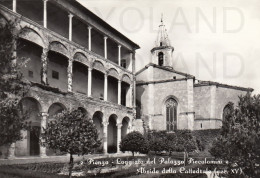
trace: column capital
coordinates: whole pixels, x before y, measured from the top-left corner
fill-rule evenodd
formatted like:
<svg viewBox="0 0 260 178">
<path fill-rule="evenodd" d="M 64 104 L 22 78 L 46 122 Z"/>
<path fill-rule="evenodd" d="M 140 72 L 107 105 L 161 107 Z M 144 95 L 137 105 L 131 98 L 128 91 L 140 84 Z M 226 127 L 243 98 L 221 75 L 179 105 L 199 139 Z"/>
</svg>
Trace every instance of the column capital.
<svg viewBox="0 0 260 178">
<path fill-rule="evenodd" d="M 102 124 L 105 128 L 106 127 L 109 125 L 109 122 L 102 122 Z"/>
<path fill-rule="evenodd" d="M 43 48 L 43 52 L 48 52 L 49 50 L 49 48 Z"/>
<path fill-rule="evenodd" d="M 73 18 L 75 16 L 71 13 L 69 13 L 68 17 L 71 18 Z"/>
<path fill-rule="evenodd" d="M 88 26 L 88 29 L 91 30 L 93 28 L 90 26 Z"/>
<path fill-rule="evenodd" d="M 122 82 L 119 78 L 118 83 L 122 83 Z"/>
<path fill-rule="evenodd" d="M 41 111 L 40 116 L 44 117 L 48 117 L 50 115 L 46 112 L 42 112 Z"/>
<path fill-rule="evenodd" d="M 47 58 L 49 50 L 48 48 L 43 48 L 42 54 L 42 58 Z"/>
<path fill-rule="evenodd" d="M 105 72 L 104 75 L 107 79 L 108 76 L 108 72 Z"/>
<path fill-rule="evenodd" d="M 120 128 L 121 130 L 122 124 L 123 123 L 118 123 L 116 124 L 117 128 Z"/>
<path fill-rule="evenodd" d="M 42 1 L 47 2 L 49 0 L 44 0 Z"/>
<path fill-rule="evenodd" d="M 104 40 L 107 40 L 109 38 L 106 36 L 104 36 Z"/>
<path fill-rule="evenodd" d="M 92 71 L 94 69 L 92 67 L 88 67 L 88 71 Z"/>
<path fill-rule="evenodd" d="M 121 48 L 123 46 L 119 45 L 118 44 L 118 48 Z"/>
</svg>

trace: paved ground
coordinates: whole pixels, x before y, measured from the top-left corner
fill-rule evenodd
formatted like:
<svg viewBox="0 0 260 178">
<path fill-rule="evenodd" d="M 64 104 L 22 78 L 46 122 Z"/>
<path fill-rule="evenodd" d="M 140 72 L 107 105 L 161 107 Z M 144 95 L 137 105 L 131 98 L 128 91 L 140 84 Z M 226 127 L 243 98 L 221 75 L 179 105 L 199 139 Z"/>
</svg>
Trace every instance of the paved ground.
<svg viewBox="0 0 260 178">
<path fill-rule="evenodd" d="M 0 165 L 21 164 L 35 163 L 48 162 L 58 162 L 60 163 L 65 162 L 69 162 L 69 155 L 65 156 L 53 156 L 41 158 L 42 157 L 16 157 L 16 158 L 11 160 L 9 159 L 0 159 Z M 93 158 L 97 159 L 100 158 L 117 157 L 130 156 L 133 154 L 127 153 L 117 153 L 113 154 L 103 154 L 87 155 L 83 156 L 73 155 L 74 161 L 79 161 L 84 159 Z"/>
</svg>

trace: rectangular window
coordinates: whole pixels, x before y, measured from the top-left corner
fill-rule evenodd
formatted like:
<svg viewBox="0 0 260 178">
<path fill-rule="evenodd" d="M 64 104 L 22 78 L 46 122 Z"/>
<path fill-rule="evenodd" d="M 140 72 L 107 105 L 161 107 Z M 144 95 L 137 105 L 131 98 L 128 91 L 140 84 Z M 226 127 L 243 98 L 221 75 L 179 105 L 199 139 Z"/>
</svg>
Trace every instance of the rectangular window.
<svg viewBox="0 0 260 178">
<path fill-rule="evenodd" d="M 59 80 L 59 72 L 55 71 L 52 71 L 52 78 Z"/>
<path fill-rule="evenodd" d="M 29 70 L 28 72 L 28 76 L 31 78 L 33 78 L 33 71 Z"/>
</svg>

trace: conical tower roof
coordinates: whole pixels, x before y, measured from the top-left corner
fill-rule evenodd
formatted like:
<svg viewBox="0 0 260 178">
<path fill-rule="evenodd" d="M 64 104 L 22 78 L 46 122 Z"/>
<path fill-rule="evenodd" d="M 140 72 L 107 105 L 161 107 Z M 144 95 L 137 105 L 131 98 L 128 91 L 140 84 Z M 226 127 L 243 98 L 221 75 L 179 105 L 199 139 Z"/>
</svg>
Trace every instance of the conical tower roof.
<svg viewBox="0 0 260 178">
<path fill-rule="evenodd" d="M 155 47 L 166 46 L 171 46 L 170 41 L 168 37 L 167 30 L 165 27 L 164 23 L 163 22 L 163 15 L 161 18 L 161 24 L 159 25 L 159 29 L 156 42 Z"/>
<path fill-rule="evenodd" d="M 174 50 L 174 49 L 171 45 L 167 32 L 167 30 L 163 22 L 163 15 L 161 18 L 161 25 L 160 23 L 159 28 L 157 36 L 155 43 L 155 45 L 151 51 L 152 52 L 156 50 L 167 48 Z"/>
</svg>

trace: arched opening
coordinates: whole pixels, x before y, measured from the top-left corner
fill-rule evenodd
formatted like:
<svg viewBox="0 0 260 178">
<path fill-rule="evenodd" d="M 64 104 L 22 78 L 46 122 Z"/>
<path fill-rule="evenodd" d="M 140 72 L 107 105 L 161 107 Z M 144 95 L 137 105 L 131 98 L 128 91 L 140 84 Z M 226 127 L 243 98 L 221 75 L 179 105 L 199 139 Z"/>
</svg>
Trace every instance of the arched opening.
<svg viewBox="0 0 260 178">
<path fill-rule="evenodd" d="M 177 103 L 175 99 L 171 98 L 167 100 L 165 104 L 166 106 L 166 130 L 169 131 L 176 131 L 177 129 Z"/>
<path fill-rule="evenodd" d="M 226 105 L 223 110 L 222 121 L 225 121 L 230 115 L 232 111 L 232 103 L 230 103 Z"/>
<path fill-rule="evenodd" d="M 67 71 L 68 67 L 68 58 L 61 54 L 53 51 L 49 51 L 48 56 L 49 61 L 48 68 L 48 81 L 49 85 L 53 87 L 58 88 L 63 91 L 67 91 L 68 87 L 68 75 Z"/>
<path fill-rule="evenodd" d="M 117 122 L 117 116 L 114 114 L 112 114 L 109 118 L 108 132 L 107 137 L 107 141 L 108 145 L 107 143 L 108 149 L 107 147 L 108 153 L 116 153 L 117 151 L 117 124 L 116 126 Z"/>
<path fill-rule="evenodd" d="M 24 59 L 28 60 L 28 61 L 25 66 L 21 68 L 21 71 L 24 77 L 30 81 L 38 83 L 41 83 L 41 68 L 42 64 L 41 63 L 42 47 L 39 46 L 34 43 L 28 41 L 20 38 L 17 42 L 18 46 L 17 47 L 17 53 L 18 59 L 22 60 L 17 62 L 19 63 L 23 62 Z"/>
<path fill-rule="evenodd" d="M 102 124 L 103 118 L 103 113 L 99 111 L 98 111 L 94 113 L 93 118 L 93 122 L 98 132 L 98 138 L 102 140 L 103 140 L 103 128 Z M 103 141 L 102 144 L 96 151 L 96 153 L 102 153 L 103 151 Z"/>
<path fill-rule="evenodd" d="M 86 109 L 82 107 L 78 107 L 78 111 L 79 109 L 84 115 L 85 116 L 88 114 Z"/>
<path fill-rule="evenodd" d="M 122 122 L 121 135 L 121 139 L 122 139 L 127 135 L 128 131 L 129 124 L 130 120 L 128 117 L 125 117 Z"/>
<path fill-rule="evenodd" d="M 93 70 L 92 73 L 92 95 L 94 98 L 98 98 L 102 100 L 104 100 L 104 73 L 101 72 L 97 70 Z"/>
<path fill-rule="evenodd" d="M 40 153 L 40 146 L 39 142 L 40 140 L 39 135 L 40 137 L 41 119 L 40 117 L 41 107 L 39 103 L 36 99 L 28 97 L 29 98 L 23 98 L 20 102 L 20 103 L 22 107 L 22 113 L 28 115 L 29 118 L 28 118 L 27 122 L 31 122 L 32 129 L 28 130 L 29 131 L 23 130 L 21 131 L 23 139 L 21 141 L 17 141 L 16 144 L 15 155 L 18 156 L 38 156 Z"/>
<path fill-rule="evenodd" d="M 164 56 L 163 52 L 159 52 L 158 57 L 158 62 L 159 66 L 163 66 L 164 62 Z"/>
<path fill-rule="evenodd" d="M 48 121 L 46 122 L 50 122 L 55 120 L 54 116 L 55 118 L 55 114 L 56 115 L 60 113 L 66 109 L 64 105 L 60 103 L 53 103 L 49 108 L 48 113 L 49 117 L 48 115 Z M 61 154 L 59 152 L 55 152 L 55 150 L 49 149 L 47 147 L 46 152 L 47 156 L 57 155 Z"/>
<path fill-rule="evenodd" d="M 129 107 L 131 106 L 132 96 L 132 91 L 130 90 L 130 86 L 131 80 L 129 76 L 127 75 L 123 75 L 122 79 L 121 88 L 121 105 Z"/>
<path fill-rule="evenodd" d="M 111 76 L 108 76 L 108 101 L 115 103 L 118 103 L 118 79 L 115 78 Z"/>
<path fill-rule="evenodd" d="M 88 67 L 85 65 L 79 62 L 73 62 L 73 87 L 72 87 L 74 92 L 75 92 L 87 95 L 88 91 Z"/>
</svg>

